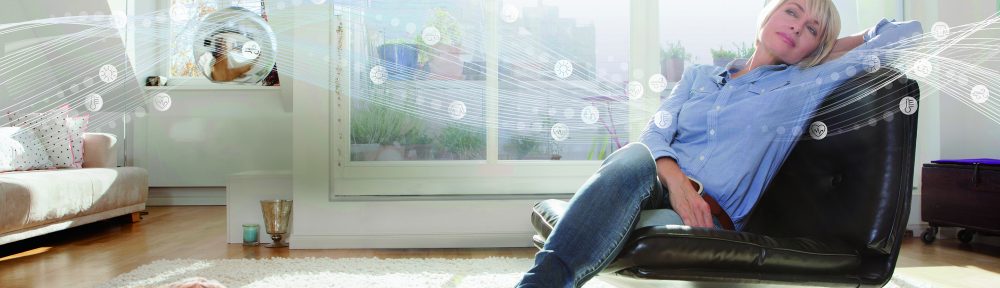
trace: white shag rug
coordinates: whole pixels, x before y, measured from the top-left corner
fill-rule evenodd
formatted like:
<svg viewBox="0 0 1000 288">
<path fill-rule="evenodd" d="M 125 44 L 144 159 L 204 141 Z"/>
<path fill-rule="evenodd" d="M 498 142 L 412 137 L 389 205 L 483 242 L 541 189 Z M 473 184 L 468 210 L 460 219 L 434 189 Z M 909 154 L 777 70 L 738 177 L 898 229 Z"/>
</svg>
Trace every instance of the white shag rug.
<svg viewBox="0 0 1000 288">
<path fill-rule="evenodd" d="M 181 259 L 177 260 L 158 260 L 116 277 L 97 287 L 150 287 L 165 288 L 191 278 L 200 277 L 221 283 L 228 288 L 243 287 L 356 287 L 360 288 L 403 287 L 429 287 L 466 288 L 513 287 L 526 271 L 532 267 L 533 259 L 526 258 L 490 257 L 482 259 L 451 259 L 431 258 L 427 259 L 327 258 L 218 259 L 214 260 Z M 901 288 L 948 287 L 952 285 L 937 285 L 918 276 L 925 274 L 907 270 L 916 268 L 897 269 L 887 287 Z M 663 283 L 658 284 L 633 282 L 632 279 L 612 277 L 606 279 L 594 278 L 585 284 L 583 288 L 609 288 L 616 287 L 605 281 L 622 281 L 615 283 L 631 287 L 662 287 Z M 676 287 L 694 287 L 687 283 L 674 283 Z M 996 280 L 995 275 L 984 278 Z M 723 284 L 711 287 L 727 287 Z"/>
<path fill-rule="evenodd" d="M 181 280 L 196 277 L 202 277 L 219 282 L 229 288 L 240 287 L 356 287 L 361 288 L 394 287 L 449 287 L 460 288 L 513 287 L 521 277 L 534 264 L 531 258 L 492 257 L 483 259 L 442 259 L 438 258 L 422 259 L 332 258 L 288 258 L 197 260 L 190 259 L 170 260 L 159 260 L 118 276 L 97 287 L 166 287 Z M 587 288 L 606 288 L 615 287 L 598 279 L 593 279 L 583 286 Z"/>
</svg>

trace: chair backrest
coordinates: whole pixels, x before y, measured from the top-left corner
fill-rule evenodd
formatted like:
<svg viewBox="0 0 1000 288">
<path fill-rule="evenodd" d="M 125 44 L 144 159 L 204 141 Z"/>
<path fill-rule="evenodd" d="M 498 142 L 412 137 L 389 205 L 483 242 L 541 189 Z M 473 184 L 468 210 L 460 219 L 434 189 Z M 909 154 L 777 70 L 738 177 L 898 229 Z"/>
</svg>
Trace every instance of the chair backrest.
<svg viewBox="0 0 1000 288">
<path fill-rule="evenodd" d="M 842 85 L 826 98 L 818 111 L 803 129 L 809 129 L 810 124 L 820 120 L 828 126 L 828 135 L 823 140 L 813 140 L 808 132 L 803 135 L 752 211 L 744 230 L 750 232 L 775 237 L 804 237 L 828 244 L 856 250 L 861 257 L 861 270 L 858 275 L 863 283 L 874 284 L 885 283 L 890 277 L 895 264 L 908 217 L 912 189 L 917 126 L 917 114 L 907 115 L 901 113 L 901 101 L 907 96 L 920 99 L 918 85 L 897 72 L 885 69 L 854 78 Z M 887 82 L 892 84 L 877 89 Z"/>
</svg>

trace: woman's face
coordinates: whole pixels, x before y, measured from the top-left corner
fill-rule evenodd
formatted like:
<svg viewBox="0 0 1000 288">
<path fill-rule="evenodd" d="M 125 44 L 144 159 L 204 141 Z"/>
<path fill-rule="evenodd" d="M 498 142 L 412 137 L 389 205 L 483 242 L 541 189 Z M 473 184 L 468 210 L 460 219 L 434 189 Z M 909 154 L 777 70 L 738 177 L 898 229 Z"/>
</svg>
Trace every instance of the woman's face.
<svg viewBox="0 0 1000 288">
<path fill-rule="evenodd" d="M 760 33 L 759 38 L 764 49 L 772 55 L 776 61 L 786 64 L 796 64 L 813 53 L 818 46 L 823 28 L 823 24 L 816 20 L 810 12 L 805 0 L 789 0 L 779 6 L 763 26 Z"/>
</svg>

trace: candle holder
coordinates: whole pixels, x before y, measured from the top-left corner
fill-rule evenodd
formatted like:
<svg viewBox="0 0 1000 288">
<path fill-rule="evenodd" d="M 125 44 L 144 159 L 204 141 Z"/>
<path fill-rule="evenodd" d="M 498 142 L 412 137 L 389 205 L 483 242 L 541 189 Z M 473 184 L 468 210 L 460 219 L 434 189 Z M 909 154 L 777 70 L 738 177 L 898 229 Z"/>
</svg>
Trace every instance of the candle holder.
<svg viewBox="0 0 1000 288">
<path fill-rule="evenodd" d="M 270 248 L 288 247 L 288 244 L 284 242 L 285 235 L 288 233 L 288 225 L 292 204 L 292 200 L 260 200 L 263 217 L 265 222 L 266 232 L 271 235 L 272 243 L 264 245 Z"/>
<path fill-rule="evenodd" d="M 259 224 L 243 224 L 243 246 L 257 246 L 259 243 Z"/>
</svg>

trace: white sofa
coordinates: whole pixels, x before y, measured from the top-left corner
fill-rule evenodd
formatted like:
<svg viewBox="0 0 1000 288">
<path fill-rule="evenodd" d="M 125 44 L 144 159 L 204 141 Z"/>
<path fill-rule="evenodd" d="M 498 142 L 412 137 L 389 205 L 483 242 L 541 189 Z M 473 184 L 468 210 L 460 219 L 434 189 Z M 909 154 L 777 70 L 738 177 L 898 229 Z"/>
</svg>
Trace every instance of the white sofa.
<svg viewBox="0 0 1000 288">
<path fill-rule="evenodd" d="M 132 221 L 138 221 L 138 213 L 145 209 L 148 193 L 148 174 L 145 169 L 137 167 L 117 167 L 117 155 L 114 148 L 117 140 L 113 134 L 95 133 L 84 133 L 84 157 L 83 168 L 10 172 L 0 173 L 0 245 L 127 214 L 132 214 Z"/>
</svg>

